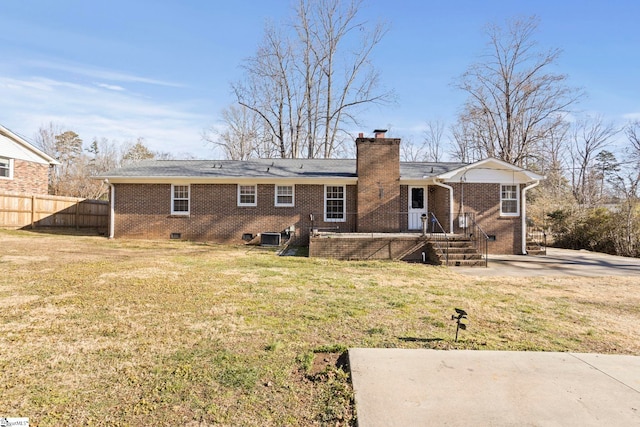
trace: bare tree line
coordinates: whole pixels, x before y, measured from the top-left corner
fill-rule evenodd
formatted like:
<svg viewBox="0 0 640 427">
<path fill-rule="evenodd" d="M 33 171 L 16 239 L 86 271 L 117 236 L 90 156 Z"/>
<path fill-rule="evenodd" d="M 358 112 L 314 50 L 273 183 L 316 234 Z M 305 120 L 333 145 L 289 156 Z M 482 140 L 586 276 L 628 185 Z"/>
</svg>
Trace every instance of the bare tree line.
<svg viewBox="0 0 640 427">
<path fill-rule="evenodd" d="M 89 145 L 85 146 L 84 142 L 77 133 L 58 124 L 50 123 L 40 127 L 33 139 L 37 147 L 60 162 L 49 176 L 49 193 L 55 195 L 98 199 L 106 196 L 107 187 L 102 181 L 93 179 L 92 176 L 98 175 L 121 166 L 148 159 L 168 159 L 173 157 L 169 154 L 151 151 L 146 145 L 143 138 L 138 138 L 135 142 L 129 141 L 122 144 L 103 138 L 94 138 Z"/>
<path fill-rule="evenodd" d="M 541 50 L 534 39 L 538 24 L 536 17 L 508 22 L 505 27 L 491 26 L 486 28 L 487 48 L 480 61 L 472 64 L 456 82 L 456 86 L 468 95 L 456 122 L 448 128 L 448 135 L 443 137 L 443 123 L 427 121 L 423 142 L 404 147 L 402 154 L 407 161 L 440 161 L 440 153 L 448 151 L 450 159 L 464 163 L 492 157 L 539 172 L 547 177 L 531 195 L 530 222 L 551 226 L 558 244 L 573 248 L 584 248 L 631 256 L 640 256 L 640 121 L 632 121 L 622 126 L 606 120 L 602 116 L 582 115 L 576 111 L 576 105 L 583 95 L 583 90 L 569 86 L 567 76 L 553 71 L 561 52 L 557 49 Z"/>
<path fill-rule="evenodd" d="M 369 105 L 393 101 L 393 94 L 380 88 L 380 76 L 372 62 L 372 53 L 388 30 L 383 23 L 372 24 L 359 20 L 358 15 L 363 0 L 299 0 L 294 7 L 295 19 L 286 25 L 268 24 L 256 53 L 242 64 L 243 78 L 231 86 L 237 101 L 236 105 L 229 106 L 221 113 L 225 128 L 222 132 L 212 128 L 204 132 L 204 139 L 223 149 L 227 158 L 244 159 L 251 157 L 314 158 L 328 158 L 340 155 L 344 147 L 343 142 L 352 140 L 347 127 L 358 124 L 358 114 Z"/>
<path fill-rule="evenodd" d="M 535 39 L 539 20 L 535 17 L 508 21 L 504 27 L 489 25 L 484 32 L 488 43 L 480 61 L 472 64 L 455 82 L 455 86 L 468 95 L 455 123 L 448 127 L 440 121 L 427 120 L 422 142 L 417 144 L 409 143 L 402 150 L 403 159 L 409 161 L 442 161 L 446 152 L 450 160 L 467 163 L 491 157 L 540 172 L 548 177 L 543 188 L 557 197 L 566 199 L 567 193 L 578 205 L 591 206 L 629 194 L 628 189 L 638 187 L 634 183 L 638 177 L 632 173 L 638 165 L 637 160 L 619 162 L 615 156 L 623 156 L 628 159 L 637 159 L 637 121 L 620 128 L 600 116 L 581 115 L 576 112 L 576 105 L 584 95 L 583 89 L 569 87 L 567 76 L 553 71 L 561 52 L 557 49 L 541 49 Z M 622 140 L 621 135 L 626 135 L 629 146 L 622 150 L 614 146 Z"/>
</svg>

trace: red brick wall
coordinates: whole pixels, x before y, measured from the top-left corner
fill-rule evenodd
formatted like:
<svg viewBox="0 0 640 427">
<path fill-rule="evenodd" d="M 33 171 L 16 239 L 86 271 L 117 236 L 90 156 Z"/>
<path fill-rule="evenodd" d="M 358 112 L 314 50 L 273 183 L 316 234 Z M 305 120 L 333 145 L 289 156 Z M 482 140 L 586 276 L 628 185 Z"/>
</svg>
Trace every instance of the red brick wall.
<svg viewBox="0 0 640 427">
<path fill-rule="evenodd" d="M 384 138 L 356 138 L 357 156 L 358 192 L 357 197 L 358 220 L 357 227 L 359 232 L 395 232 L 400 231 L 400 217 L 399 213 L 403 211 L 400 205 L 400 194 L 399 149 L 400 139 Z"/>
<path fill-rule="evenodd" d="M 428 211 L 434 213 L 439 223 L 446 232 L 449 232 L 449 223 L 450 225 L 449 216 L 450 218 L 449 203 L 450 193 L 448 189 L 438 186 L 433 185 L 428 187 Z M 439 232 L 438 227 L 435 227 L 436 232 Z"/>
<path fill-rule="evenodd" d="M 457 216 L 460 212 L 461 203 L 464 203 L 464 212 L 470 212 L 475 214 L 475 220 L 488 235 L 494 235 L 496 240 L 489 243 L 488 249 L 490 253 L 499 254 L 522 254 L 522 248 L 521 242 L 522 238 L 521 216 L 500 216 L 500 184 L 460 183 L 451 184 L 454 189 L 454 212 L 456 216 L 454 220 L 454 232 L 463 232 L 458 226 Z"/>
<path fill-rule="evenodd" d="M 430 244 L 423 238 L 411 237 L 381 237 L 369 238 L 365 237 L 359 238 L 337 238 L 315 237 L 311 239 L 309 247 L 309 256 L 345 260 L 373 260 L 406 259 L 417 261 L 421 259 L 421 251 L 429 252 L 430 248 Z"/>
<path fill-rule="evenodd" d="M 399 226 L 401 231 L 405 231 L 408 230 L 408 186 L 404 185 L 400 185 L 399 205 L 399 209 L 401 213 L 399 220 Z"/>
<path fill-rule="evenodd" d="M 190 189 L 190 215 L 171 215 L 171 184 L 117 184 L 115 191 L 115 238 L 169 239 L 171 233 L 180 233 L 182 239 L 201 241 L 211 241 L 225 243 L 242 243 L 242 234 L 249 233 L 255 235 L 264 232 L 282 232 L 293 224 L 296 234 L 294 238 L 295 244 L 307 244 L 311 222 L 308 214 L 314 213 L 314 227 L 325 229 L 334 229 L 345 232 L 355 231 L 355 216 L 348 214 L 345 222 L 324 222 L 324 185 L 295 185 L 295 207 L 274 207 L 274 185 L 258 185 L 257 207 L 237 207 L 237 186 L 233 184 L 191 184 Z M 355 213 L 356 187 L 351 185 L 346 187 L 346 213 Z"/>
<path fill-rule="evenodd" d="M 31 162 L 15 159 L 13 163 L 14 168 L 13 173 L 13 179 L 0 178 L 0 190 L 4 191 L 25 193 L 40 194 L 44 195 L 48 194 L 49 165 Z"/>
</svg>

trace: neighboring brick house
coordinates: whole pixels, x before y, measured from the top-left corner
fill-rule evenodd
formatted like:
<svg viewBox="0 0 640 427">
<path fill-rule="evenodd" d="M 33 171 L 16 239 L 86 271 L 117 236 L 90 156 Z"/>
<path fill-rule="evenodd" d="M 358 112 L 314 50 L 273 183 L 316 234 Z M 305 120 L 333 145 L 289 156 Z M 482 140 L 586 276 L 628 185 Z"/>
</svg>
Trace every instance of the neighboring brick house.
<svg viewBox="0 0 640 427">
<path fill-rule="evenodd" d="M 107 180 L 111 187 L 111 217 L 110 238 L 178 239 L 238 243 L 274 233 L 290 239 L 293 244 L 307 245 L 313 232 L 372 233 L 419 233 L 424 229 L 423 214 L 436 219 L 427 226 L 449 233 L 459 232 L 467 226 L 466 222 L 475 220 L 492 239 L 489 249 L 491 253 L 522 253 L 526 251 L 523 243 L 526 191 L 539 183 L 542 176 L 496 159 L 488 159 L 471 164 L 459 163 L 401 162 L 399 152 L 400 139 L 386 138 L 383 131 L 376 131 L 375 138 L 356 138 L 357 159 L 265 159 L 242 161 L 219 160 L 147 161 L 115 170 L 96 178 Z"/>
<path fill-rule="evenodd" d="M 38 149 L 14 133 L 0 125 L 0 191 L 8 192 L 27 193 L 44 195 L 48 194 L 49 173 L 51 168 L 59 163 L 54 159 Z"/>
</svg>

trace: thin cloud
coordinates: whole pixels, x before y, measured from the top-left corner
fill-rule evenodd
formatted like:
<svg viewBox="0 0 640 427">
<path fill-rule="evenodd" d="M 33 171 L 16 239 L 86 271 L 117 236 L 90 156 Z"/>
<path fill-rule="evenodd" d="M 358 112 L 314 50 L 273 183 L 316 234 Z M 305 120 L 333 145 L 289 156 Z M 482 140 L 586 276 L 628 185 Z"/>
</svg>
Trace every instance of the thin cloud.
<svg viewBox="0 0 640 427">
<path fill-rule="evenodd" d="M 125 90 L 122 86 L 106 84 L 104 83 L 95 83 L 96 86 L 106 89 L 114 91 L 123 91 Z"/>
<path fill-rule="evenodd" d="M 28 66 L 51 70 L 63 71 L 93 78 L 94 79 L 120 82 L 139 83 L 168 87 L 181 88 L 186 86 L 180 83 L 165 81 L 142 76 L 138 76 L 124 73 L 113 70 L 108 70 L 91 67 L 72 64 L 65 64 L 52 61 L 32 60 L 27 62 Z"/>
<path fill-rule="evenodd" d="M 39 77 L 24 79 L 0 77 L 0 96 L 4 101 L 0 105 L 0 115 L 3 124 L 25 135 L 34 135 L 40 126 L 50 122 L 57 123 L 76 132 L 87 142 L 96 137 L 122 142 L 143 137 L 151 150 L 175 153 L 190 153 L 194 156 L 210 157 L 212 151 L 202 142 L 201 133 L 210 118 L 203 114 L 194 113 L 198 106 L 195 102 L 169 103 L 161 103 L 152 98 L 114 89 L 111 85 L 91 83 L 86 85 Z"/>
</svg>

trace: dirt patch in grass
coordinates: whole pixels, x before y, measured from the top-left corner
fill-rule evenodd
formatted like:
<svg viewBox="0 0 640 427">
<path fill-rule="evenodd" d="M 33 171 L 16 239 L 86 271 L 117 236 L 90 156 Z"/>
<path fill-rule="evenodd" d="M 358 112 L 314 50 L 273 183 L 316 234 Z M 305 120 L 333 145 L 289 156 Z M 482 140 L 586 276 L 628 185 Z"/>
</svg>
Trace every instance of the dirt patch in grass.
<svg viewBox="0 0 640 427">
<path fill-rule="evenodd" d="M 640 324 L 640 277 L 592 278 L 475 278 L 459 275 L 447 268 L 392 262 L 352 262 L 277 256 L 275 251 L 175 241 L 123 241 L 94 236 L 66 236 L 0 231 L 4 254 L 0 256 L 0 380 L 1 385 L 0 415 L 26 416 L 36 425 L 279 425 L 354 425 L 355 419 L 348 370 L 341 359 L 349 347 L 367 347 L 564 351 L 640 354 L 640 333 L 630 325 Z M 450 320 L 456 306 L 469 312 L 468 327 L 455 343 L 455 322 Z"/>
<path fill-rule="evenodd" d="M 339 368 L 338 360 L 345 354 L 331 353 L 315 353 L 314 356 L 313 363 L 310 369 L 309 373 L 311 376 L 315 376 L 324 372 L 328 369 Z"/>
</svg>

